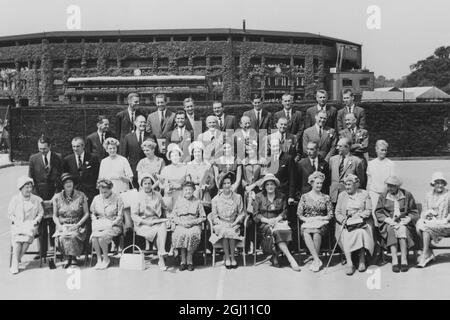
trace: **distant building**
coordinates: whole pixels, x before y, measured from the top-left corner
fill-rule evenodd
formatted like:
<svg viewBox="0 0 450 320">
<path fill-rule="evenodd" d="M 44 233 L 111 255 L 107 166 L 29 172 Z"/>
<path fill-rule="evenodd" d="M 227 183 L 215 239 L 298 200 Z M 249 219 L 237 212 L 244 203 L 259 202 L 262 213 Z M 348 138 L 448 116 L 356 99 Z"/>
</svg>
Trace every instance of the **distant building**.
<svg viewBox="0 0 450 320">
<path fill-rule="evenodd" d="M 342 89 L 352 88 L 357 96 L 364 90 L 373 90 L 374 73 L 362 70 L 361 44 L 310 33 L 229 29 L 182 29 L 175 30 L 90 31 L 50 32 L 0 37 L 0 99 L 13 99 L 17 105 L 45 105 L 53 102 L 78 104 L 92 103 L 123 104 L 128 93 L 135 90 L 141 94 L 143 104 L 150 104 L 157 93 L 166 93 L 172 101 L 180 101 L 189 96 L 197 100 L 249 101 L 252 94 L 259 93 L 267 100 L 280 99 L 283 93 L 288 92 L 294 95 L 295 100 L 312 99 L 316 89 L 327 89 L 332 99 L 340 100 Z"/>
<path fill-rule="evenodd" d="M 361 101 L 375 101 L 398 102 L 410 102 L 441 101 L 450 101 L 450 96 L 446 93 L 438 88 L 434 87 L 413 87 L 405 88 L 389 87 L 384 88 L 377 88 L 373 91 L 364 91 L 362 97 Z"/>
</svg>

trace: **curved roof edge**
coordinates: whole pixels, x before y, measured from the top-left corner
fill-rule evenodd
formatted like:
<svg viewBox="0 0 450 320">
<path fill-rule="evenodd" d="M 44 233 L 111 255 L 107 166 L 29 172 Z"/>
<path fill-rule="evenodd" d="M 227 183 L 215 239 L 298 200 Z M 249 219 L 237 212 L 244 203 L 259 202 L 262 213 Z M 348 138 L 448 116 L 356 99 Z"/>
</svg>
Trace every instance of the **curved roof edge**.
<svg viewBox="0 0 450 320">
<path fill-rule="evenodd" d="M 362 46 L 360 44 L 345 40 L 306 32 L 256 30 L 248 29 L 245 31 L 241 29 L 221 28 L 205 28 L 203 29 L 166 29 L 144 30 L 102 30 L 80 31 L 76 30 L 72 31 L 56 31 L 35 33 L 6 36 L 0 37 L 0 42 L 32 40 L 47 38 L 47 39 L 58 38 L 71 38 L 108 37 L 151 36 L 204 35 L 236 35 L 282 37 L 305 38 L 317 39 L 333 41 L 358 46 Z"/>
</svg>

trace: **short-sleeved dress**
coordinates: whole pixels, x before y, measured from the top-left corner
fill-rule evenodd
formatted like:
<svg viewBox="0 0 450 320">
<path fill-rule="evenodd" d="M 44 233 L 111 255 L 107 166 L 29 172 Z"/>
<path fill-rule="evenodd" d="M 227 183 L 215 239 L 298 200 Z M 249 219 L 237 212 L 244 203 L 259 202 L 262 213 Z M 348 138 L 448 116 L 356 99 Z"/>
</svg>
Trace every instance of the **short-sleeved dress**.
<svg viewBox="0 0 450 320">
<path fill-rule="evenodd" d="M 240 216 L 245 215 L 242 198 L 238 193 L 232 193 L 227 196 L 223 192 L 219 192 L 217 196 L 213 198 L 212 203 L 211 221 L 212 221 L 214 233 L 218 236 L 219 239 L 224 238 L 242 240 L 243 238 L 240 233 L 239 225 L 235 227 L 231 227 L 232 223 Z"/>
<path fill-rule="evenodd" d="M 446 190 L 440 194 L 437 194 L 431 191 L 426 194 L 421 216 L 417 223 L 417 226 L 419 230 L 429 233 L 434 242 L 438 242 L 444 237 L 450 236 L 450 223 L 446 221 L 450 212 L 450 192 Z M 425 219 L 425 215 L 428 213 L 432 213 L 434 218 L 430 221 Z"/>
<path fill-rule="evenodd" d="M 150 226 L 143 224 L 144 221 L 151 221 L 157 219 L 161 219 L 165 218 L 165 206 L 161 195 L 158 191 L 153 191 L 149 193 L 145 193 L 144 191 L 139 191 L 137 202 L 132 204 L 131 209 L 131 216 L 134 223 L 134 229 L 137 235 L 141 236 L 147 239 L 148 241 L 153 242 L 158 232 L 162 228 L 166 228 L 166 223 L 164 222 L 154 224 Z M 164 247 L 160 249 L 164 252 Z"/>
<path fill-rule="evenodd" d="M 72 197 L 64 197 L 64 190 L 54 195 L 52 202 L 57 211 L 57 216 L 61 225 L 63 226 L 63 230 L 57 230 L 52 237 L 55 237 L 59 248 L 64 255 L 77 256 L 82 254 L 84 241 L 86 238 L 86 227 L 83 226 L 73 231 L 67 229 L 67 227 L 78 223 L 83 217 L 84 213 L 88 211 L 87 198 L 85 194 L 80 191 L 74 190 Z"/>
<path fill-rule="evenodd" d="M 173 248 L 185 248 L 190 251 L 195 251 L 199 246 L 201 239 L 201 224 L 206 218 L 205 212 L 201 201 L 192 196 L 190 200 L 183 197 L 178 200 L 173 210 L 173 218 L 176 226 L 172 236 L 172 244 Z M 183 226 L 184 223 L 191 223 L 190 227 Z"/>
<path fill-rule="evenodd" d="M 314 199 L 309 192 L 302 195 L 299 202 L 297 212 L 298 217 L 306 217 L 327 216 L 330 220 L 333 216 L 333 207 L 330 196 L 322 193 L 318 199 Z M 305 233 L 317 233 L 321 235 L 321 236 L 325 236 L 328 229 L 328 223 L 319 228 L 310 228 L 305 224 L 301 224 L 301 231 L 302 235 Z"/>
<path fill-rule="evenodd" d="M 98 178 L 99 179 L 105 178 L 111 180 L 113 187 L 112 191 L 118 194 L 126 191 L 130 189 L 129 183 L 126 182 L 118 178 L 121 177 L 127 178 L 131 180 L 133 177 L 133 173 L 129 163 L 127 159 L 121 155 L 117 155 L 113 158 L 109 157 L 105 158 L 101 161 Z"/>
<path fill-rule="evenodd" d="M 29 199 L 25 199 L 21 193 L 20 193 L 12 197 L 8 207 L 8 216 L 13 223 L 11 227 L 11 236 L 12 242 L 32 243 L 35 237 L 38 233 L 38 229 L 39 223 L 42 219 L 44 213 L 42 205 L 42 198 L 32 194 Z M 38 222 L 37 224 L 32 223 L 34 220 Z"/>
<path fill-rule="evenodd" d="M 153 159 L 145 158 L 141 159 L 137 165 L 136 172 L 137 170 L 138 176 L 138 181 L 140 181 L 140 178 L 145 174 L 149 174 L 154 177 L 156 178 L 157 177 L 155 176 L 160 174 L 165 165 L 165 163 L 163 159 L 159 157 L 155 156 Z"/>
<path fill-rule="evenodd" d="M 122 233 L 123 225 L 123 202 L 120 196 L 112 192 L 108 198 L 105 198 L 100 194 L 94 197 L 90 207 L 93 224 L 95 219 L 106 219 L 111 221 L 111 227 L 103 230 L 93 230 L 91 235 L 91 239 L 95 237 L 107 242 L 108 243 L 112 242 L 113 238 L 118 236 Z"/>
</svg>

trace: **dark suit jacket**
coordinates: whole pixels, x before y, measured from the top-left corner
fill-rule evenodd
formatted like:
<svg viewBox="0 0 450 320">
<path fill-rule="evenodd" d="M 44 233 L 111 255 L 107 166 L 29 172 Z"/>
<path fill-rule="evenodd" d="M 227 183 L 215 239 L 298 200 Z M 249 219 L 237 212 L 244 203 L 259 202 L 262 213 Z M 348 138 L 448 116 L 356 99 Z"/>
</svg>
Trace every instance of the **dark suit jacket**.
<svg viewBox="0 0 450 320">
<path fill-rule="evenodd" d="M 366 114 L 365 110 L 361 107 L 357 106 L 355 106 L 353 110 L 353 112 L 356 118 L 356 123 L 358 128 L 365 129 L 366 127 Z M 348 112 L 347 113 L 347 109 L 345 106 L 337 112 L 337 130 L 340 131 L 346 128 L 345 123 L 345 116 Z"/>
<path fill-rule="evenodd" d="M 272 114 L 266 110 L 262 108 L 260 123 L 258 126 L 256 116 L 254 109 L 250 109 L 252 110 L 245 111 L 243 115 L 248 116 L 250 119 L 250 126 L 254 129 L 259 132 L 260 129 L 265 129 L 267 130 L 267 134 L 270 134 L 270 131 L 273 127 L 273 121 Z"/>
<path fill-rule="evenodd" d="M 303 131 L 304 131 L 304 119 L 303 115 L 301 111 L 297 111 L 291 110 L 291 118 L 287 126 L 287 132 L 288 132 L 296 136 L 297 142 L 301 139 Z M 279 111 L 274 114 L 274 129 L 276 126 L 276 124 L 279 118 L 283 116 L 285 117 L 286 115 L 284 109 Z"/>
<path fill-rule="evenodd" d="M 369 135 L 367 130 L 358 128 L 354 135 L 350 130 L 346 128 L 346 129 L 339 131 L 339 138 L 348 138 L 351 142 L 351 153 L 360 158 L 365 158 L 368 162 L 368 153 Z"/>
<path fill-rule="evenodd" d="M 123 140 L 122 146 L 123 146 L 120 150 L 121 155 L 128 159 L 131 168 L 133 172 L 134 177 L 138 177 L 137 176 L 136 168 L 139 161 L 145 157 L 145 155 L 142 150 L 135 132 L 127 134 Z M 144 132 L 144 141 L 149 135 Z"/>
<path fill-rule="evenodd" d="M 197 127 L 198 132 L 197 133 L 195 129 L 194 131 L 194 126 L 192 126 L 196 124 L 192 124 L 187 116 L 186 114 L 185 124 L 186 128 L 190 131 L 192 131 L 194 135 L 194 139 L 196 139 L 198 135 L 204 131 L 206 127 L 205 122 L 203 117 L 200 117 L 195 114 L 194 115 L 194 121 L 198 121 L 201 125 L 198 129 Z M 175 124 L 174 127 L 175 129 Z"/>
<path fill-rule="evenodd" d="M 107 156 L 109 156 L 108 155 L 102 144 L 100 143 L 100 139 L 98 134 L 97 131 L 96 131 L 87 136 L 86 141 L 86 145 L 85 152 L 86 152 L 92 155 L 95 155 L 101 160 Z M 105 139 L 110 137 L 114 137 L 114 135 L 108 131 L 105 134 Z"/>
<path fill-rule="evenodd" d="M 349 159 L 341 174 L 339 174 L 339 170 L 340 160 L 341 160 L 340 155 L 335 155 L 330 158 L 329 163 L 330 174 L 331 180 L 330 193 L 331 201 L 336 204 L 339 193 L 345 190 L 345 186 L 343 180 L 346 175 L 351 173 L 355 175 L 359 178 L 361 187 L 365 185 L 365 171 L 363 163 L 361 159 L 353 155 L 349 155 Z"/>
<path fill-rule="evenodd" d="M 305 122 L 305 128 L 308 128 L 314 125 L 315 125 L 316 121 L 315 118 L 318 113 L 318 109 L 317 104 L 307 109 L 306 113 Z M 330 127 L 336 129 L 337 125 L 337 109 L 334 107 L 326 105 L 326 110 L 328 117 L 325 126 Z"/>
<path fill-rule="evenodd" d="M 131 120 L 129 116 L 128 110 L 128 106 L 127 108 L 123 110 L 116 114 L 116 138 L 121 142 L 126 135 L 134 130 L 134 125 Z M 145 115 L 143 111 L 139 109 L 135 109 L 135 117 L 139 116 L 140 115 Z"/>
<path fill-rule="evenodd" d="M 68 172 L 76 178 L 76 188 L 86 194 L 88 199 L 89 203 L 93 200 L 94 196 L 98 194 L 98 191 L 96 187 L 99 171 L 100 162 L 98 157 L 96 155 L 92 155 L 85 151 L 83 162 L 80 172 L 78 169 L 78 165 L 76 157 L 73 153 L 65 157 L 63 161 L 63 172 Z"/>
<path fill-rule="evenodd" d="M 330 158 L 335 152 L 337 141 L 337 134 L 335 130 L 331 128 L 327 127 L 323 128 L 323 133 L 321 139 L 315 125 L 304 131 L 303 136 L 303 154 L 307 157 L 307 146 L 308 142 L 312 141 L 316 141 L 319 143 L 318 147 L 319 151 L 319 155 L 328 162 Z"/>
<path fill-rule="evenodd" d="M 174 128 L 174 124 L 175 114 L 169 110 L 167 108 L 164 115 L 165 116 L 162 128 L 159 118 L 159 109 L 149 115 L 147 119 L 147 123 L 146 130 L 149 134 L 154 135 L 158 139 L 166 138 L 168 132 Z"/>
<path fill-rule="evenodd" d="M 311 165 L 311 160 L 307 157 L 297 162 L 297 175 L 299 184 L 298 188 L 300 192 L 299 197 L 307 192 L 311 191 L 312 187 L 308 182 L 308 178 L 312 173 L 316 171 L 316 168 Z M 325 176 L 325 180 L 323 184 L 322 191 L 325 195 L 329 193 L 330 180 L 329 165 L 324 159 L 319 156 L 318 159 L 318 171 L 322 172 Z"/>
<path fill-rule="evenodd" d="M 246 143 L 251 144 L 255 142 L 257 143 L 258 141 L 258 134 L 255 129 L 251 128 L 249 130 L 249 137 L 247 142 L 243 134 L 243 129 L 239 128 L 235 132 L 233 136 L 234 142 L 234 148 L 235 154 L 240 161 L 244 160 L 246 156 L 247 156 L 245 146 L 246 148 Z M 257 150 L 259 150 L 258 147 Z"/>
<path fill-rule="evenodd" d="M 33 179 L 34 183 L 34 193 L 39 196 L 44 200 L 51 200 L 55 192 L 59 192 L 61 189 L 60 177 L 62 173 L 62 161 L 59 155 L 52 151 L 50 158 L 50 167 L 48 173 L 45 168 L 43 157 L 41 153 L 37 153 L 30 156 L 29 163 L 29 171 L 28 175 Z"/>
<path fill-rule="evenodd" d="M 224 113 L 224 122 L 222 123 L 222 127 L 219 129 L 222 131 L 231 130 L 235 130 L 238 128 L 238 124 L 234 115 L 228 115 Z"/>
<path fill-rule="evenodd" d="M 282 152 L 280 156 L 278 161 L 275 161 L 273 157 L 271 157 L 268 166 L 268 172 L 273 174 L 279 179 L 280 183 L 279 190 L 289 198 L 295 198 L 296 187 L 295 183 L 296 171 L 296 167 L 294 161 L 294 157 L 288 153 Z"/>
</svg>

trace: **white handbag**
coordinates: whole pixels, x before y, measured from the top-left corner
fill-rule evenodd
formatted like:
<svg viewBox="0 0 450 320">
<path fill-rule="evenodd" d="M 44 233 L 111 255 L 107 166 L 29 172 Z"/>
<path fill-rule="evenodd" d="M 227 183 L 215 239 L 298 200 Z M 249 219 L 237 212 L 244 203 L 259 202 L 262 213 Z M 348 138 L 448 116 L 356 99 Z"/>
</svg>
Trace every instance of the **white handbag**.
<svg viewBox="0 0 450 320">
<path fill-rule="evenodd" d="M 119 268 L 121 269 L 128 270 L 141 270 L 139 271 L 145 270 L 145 258 L 143 253 L 139 247 L 135 245 L 131 245 L 123 249 L 122 254 L 120 258 Z M 137 248 L 139 252 L 138 254 L 132 253 L 125 253 L 126 250 L 131 247 L 135 247 Z"/>
</svg>

